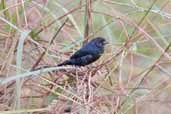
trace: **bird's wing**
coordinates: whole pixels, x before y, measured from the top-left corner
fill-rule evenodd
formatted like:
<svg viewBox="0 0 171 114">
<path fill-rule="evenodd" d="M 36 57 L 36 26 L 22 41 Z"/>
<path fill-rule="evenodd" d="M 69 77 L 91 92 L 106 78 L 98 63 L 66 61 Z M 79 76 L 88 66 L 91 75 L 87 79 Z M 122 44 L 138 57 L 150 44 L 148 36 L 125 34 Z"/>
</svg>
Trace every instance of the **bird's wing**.
<svg viewBox="0 0 171 114">
<path fill-rule="evenodd" d="M 81 63 L 86 65 L 89 64 L 93 62 L 99 58 L 99 56 L 95 56 L 90 54 L 83 56 L 79 59 L 82 59 L 79 61 L 83 62 Z"/>
<path fill-rule="evenodd" d="M 81 49 L 79 50 L 73 54 L 70 58 L 71 59 L 79 58 L 84 56 L 88 54 L 91 54 L 89 53 L 91 52 L 87 51 Z"/>
<path fill-rule="evenodd" d="M 99 58 L 99 56 L 95 56 L 91 54 L 87 54 L 83 56 L 78 58 L 72 59 L 69 61 L 73 64 L 71 65 L 83 66 L 87 65 L 95 61 Z"/>
<path fill-rule="evenodd" d="M 93 52 L 94 50 L 95 52 L 94 47 L 91 43 L 89 43 L 87 44 L 74 53 L 70 58 L 72 59 L 75 58 L 79 58 L 88 54 L 93 54 L 92 50 Z"/>
<path fill-rule="evenodd" d="M 69 65 L 82 66 L 83 66 L 87 65 L 97 60 L 100 56 L 89 54 L 87 54 L 80 57 L 71 59 L 70 59 L 66 61 L 62 62 L 64 63 L 58 64 L 58 66 Z"/>
</svg>

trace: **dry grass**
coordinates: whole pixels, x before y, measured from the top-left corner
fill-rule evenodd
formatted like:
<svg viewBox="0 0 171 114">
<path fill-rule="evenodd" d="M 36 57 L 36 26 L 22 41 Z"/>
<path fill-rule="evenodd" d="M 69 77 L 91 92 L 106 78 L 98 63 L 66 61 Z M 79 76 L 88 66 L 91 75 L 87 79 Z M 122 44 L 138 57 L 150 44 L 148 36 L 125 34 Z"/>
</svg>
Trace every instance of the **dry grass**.
<svg viewBox="0 0 171 114">
<path fill-rule="evenodd" d="M 0 85 L 0 114 L 25 114 L 29 113 L 36 114 L 124 114 L 170 114 L 171 100 L 171 71 L 170 67 L 171 59 L 170 52 L 171 40 L 171 1 L 169 0 L 57 0 L 1 0 L 0 7 Z M 101 36 L 106 38 L 110 43 L 106 48 L 105 53 L 98 61 L 88 66 L 79 68 L 74 66 L 56 67 L 52 67 L 65 60 L 85 43 L 90 39 L 97 36 Z"/>
</svg>

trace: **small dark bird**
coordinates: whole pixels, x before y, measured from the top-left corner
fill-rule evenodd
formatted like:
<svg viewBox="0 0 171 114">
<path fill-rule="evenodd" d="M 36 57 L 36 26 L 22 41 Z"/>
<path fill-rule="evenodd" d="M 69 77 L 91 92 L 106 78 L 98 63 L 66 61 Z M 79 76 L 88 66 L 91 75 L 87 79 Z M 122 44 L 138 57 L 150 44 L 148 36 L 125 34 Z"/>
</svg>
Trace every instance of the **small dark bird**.
<svg viewBox="0 0 171 114">
<path fill-rule="evenodd" d="M 108 43 L 104 38 L 100 37 L 97 37 L 93 39 L 85 45 L 71 56 L 69 60 L 67 60 L 57 66 L 69 65 L 82 66 L 83 66 L 93 63 L 95 61 L 100 58 L 101 54 L 105 53 L 104 52 L 104 46 Z"/>
</svg>

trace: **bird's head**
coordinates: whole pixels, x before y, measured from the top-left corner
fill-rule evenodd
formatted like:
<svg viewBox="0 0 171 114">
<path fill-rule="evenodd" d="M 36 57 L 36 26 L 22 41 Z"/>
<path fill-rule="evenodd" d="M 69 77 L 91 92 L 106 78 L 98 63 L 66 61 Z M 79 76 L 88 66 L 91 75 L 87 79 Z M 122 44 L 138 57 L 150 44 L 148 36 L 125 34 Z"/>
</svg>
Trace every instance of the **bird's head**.
<svg viewBox="0 0 171 114">
<path fill-rule="evenodd" d="M 105 45 L 109 43 L 105 40 L 105 39 L 101 37 L 96 37 L 98 38 L 93 39 L 93 41 L 98 48 L 104 48 Z"/>
</svg>

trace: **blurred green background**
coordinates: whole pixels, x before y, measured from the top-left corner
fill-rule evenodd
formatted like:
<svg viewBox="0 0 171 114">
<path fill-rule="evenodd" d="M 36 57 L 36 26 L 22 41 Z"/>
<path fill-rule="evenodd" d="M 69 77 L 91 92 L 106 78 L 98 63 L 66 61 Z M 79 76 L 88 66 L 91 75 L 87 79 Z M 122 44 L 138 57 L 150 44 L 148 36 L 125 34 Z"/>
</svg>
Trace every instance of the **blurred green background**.
<svg viewBox="0 0 171 114">
<path fill-rule="evenodd" d="M 18 113 L 22 109 L 21 113 L 25 114 L 27 112 L 46 111 L 48 106 L 49 112 L 56 114 L 62 114 L 68 106 L 74 114 L 137 114 L 170 114 L 171 98 L 171 85 L 170 81 L 171 71 L 170 63 L 171 57 L 170 51 L 171 41 L 171 0 L 0 0 L 0 74 L 2 79 L 7 81 L 0 85 L 0 113 L 6 113 L 2 111 L 9 111 L 11 114 L 16 112 Z M 105 54 L 95 64 L 88 66 L 91 68 L 76 69 L 75 75 L 71 69 L 65 73 L 43 73 L 39 74 L 31 73 L 34 75 L 39 75 L 39 77 L 32 77 L 29 73 L 33 68 L 46 65 L 53 66 L 65 60 L 85 43 L 89 40 L 100 35 L 108 40 L 109 44 L 106 48 Z M 85 93 L 86 89 L 84 79 L 87 76 L 91 84 L 87 85 L 89 89 L 88 93 Z M 23 72 L 25 79 L 18 78 Z M 88 94 L 89 98 L 85 98 L 86 94 Z M 50 103 L 56 99 L 53 105 Z M 73 94 L 74 94 L 77 99 L 74 99 Z M 57 33 L 56 37 L 53 36 Z"/>
</svg>

